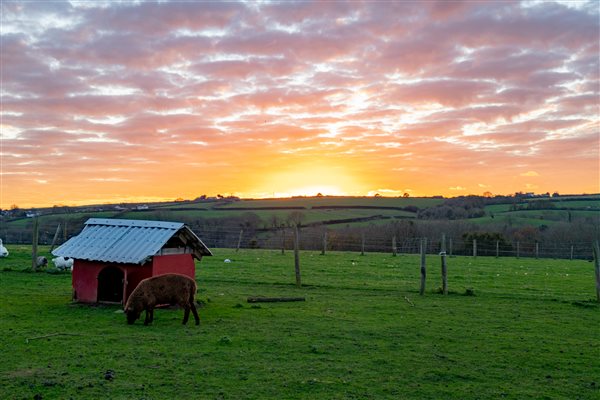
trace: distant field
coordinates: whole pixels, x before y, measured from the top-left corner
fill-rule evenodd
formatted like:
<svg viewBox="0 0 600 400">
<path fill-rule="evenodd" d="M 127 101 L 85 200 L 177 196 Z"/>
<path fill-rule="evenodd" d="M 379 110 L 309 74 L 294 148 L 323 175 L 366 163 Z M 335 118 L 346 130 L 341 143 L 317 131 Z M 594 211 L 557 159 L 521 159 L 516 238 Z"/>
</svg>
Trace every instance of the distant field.
<svg viewBox="0 0 600 400">
<path fill-rule="evenodd" d="M 159 210 L 164 208 L 177 210 L 178 209 L 189 209 L 189 208 L 206 210 L 216 206 L 222 203 L 214 202 L 192 202 L 190 203 L 186 202 L 184 203 L 178 204 L 156 205 L 151 208 Z"/>
<path fill-rule="evenodd" d="M 566 222 L 570 219 L 583 218 L 593 218 L 600 219 L 600 199 L 575 200 L 568 198 L 564 199 L 558 198 L 544 199 L 550 200 L 556 209 L 535 209 L 531 210 L 527 209 L 527 202 L 520 203 L 517 205 L 526 209 L 511 211 L 513 204 L 499 204 L 486 206 L 485 209 L 487 216 L 471 220 L 471 222 L 482 224 L 501 221 L 519 225 L 530 225 L 534 226 L 545 225 L 551 225 L 556 222 Z M 535 199 L 527 201 L 535 201 Z"/>
<path fill-rule="evenodd" d="M 596 211 L 578 210 L 569 211 L 567 210 L 548 210 L 521 210 L 517 211 L 507 212 L 502 215 L 510 215 L 518 217 L 533 218 L 552 220 L 557 220 L 567 221 L 570 213 L 572 218 L 581 217 L 600 217 L 600 212 Z"/>
<path fill-rule="evenodd" d="M 560 200 L 556 201 L 553 200 L 553 202 L 557 208 L 565 208 L 580 209 L 593 208 L 600 209 L 600 199 L 596 200 L 580 200 L 564 201 Z"/>
<path fill-rule="evenodd" d="M 240 217 L 246 214 L 251 213 L 257 215 L 268 227 L 273 216 L 275 216 L 283 223 L 293 210 L 232 210 L 228 211 L 220 210 L 194 211 L 187 210 L 181 211 L 161 211 L 161 216 L 167 219 L 178 221 L 181 217 L 190 218 L 213 218 Z M 306 224 L 337 219 L 344 219 L 361 218 L 379 215 L 385 216 L 414 217 L 414 213 L 396 210 L 348 209 L 333 210 L 319 209 L 308 209 L 304 210 L 299 210 L 305 217 L 303 223 Z M 123 214 L 121 218 L 142 219 L 151 219 L 156 216 L 151 212 L 137 212 Z"/>
<path fill-rule="evenodd" d="M 46 240 L 50 240 L 59 222 L 67 221 L 70 234 L 77 233 L 82 226 L 80 222 L 92 217 L 184 221 L 229 218 L 240 218 L 251 213 L 261 219 L 256 224 L 256 228 L 269 228 L 276 218 L 278 224 L 285 223 L 291 212 L 301 212 L 304 216 L 303 225 L 325 223 L 332 229 L 349 226 L 354 227 L 387 224 L 391 218 L 416 218 L 418 213 L 403 209 L 410 206 L 422 209 L 442 204 L 445 199 L 431 198 L 348 197 L 300 197 L 284 199 L 241 200 L 237 201 L 224 200 L 155 204 L 148 210 L 80 212 L 76 208 L 65 214 L 47 214 L 39 218 Z M 559 222 L 584 218 L 600 218 L 600 197 L 570 197 L 527 199 L 517 205 L 525 209 L 511 211 L 513 204 L 486 205 L 484 217 L 462 220 L 480 226 L 501 224 L 515 226 L 550 226 Z M 23 237 L 31 228 L 32 218 L 22 218 L 3 222 L 2 228 L 6 231 L 15 230 L 11 237 L 23 242 Z M 526 210 L 529 201 L 551 201 L 556 209 Z"/>
<path fill-rule="evenodd" d="M 504 212 L 511 210 L 512 204 L 497 204 L 493 205 L 489 205 L 484 207 L 484 209 L 488 214 Z"/>
<path fill-rule="evenodd" d="M 424 208 L 434 206 L 443 202 L 443 199 L 429 198 L 410 198 L 372 197 L 300 197 L 296 198 L 268 199 L 244 199 L 237 201 L 192 202 L 166 206 L 164 207 L 160 206 L 155 208 L 182 209 L 205 209 L 216 208 L 220 209 L 239 208 L 267 208 L 298 207 L 308 209 L 315 207 L 340 206 L 353 207 L 359 206 L 382 207 L 397 207 L 401 208 L 409 206 L 415 206 L 419 208 Z"/>
<path fill-rule="evenodd" d="M 557 222 L 568 222 L 570 213 L 572 219 L 581 218 L 600 218 L 599 211 L 589 211 L 579 210 L 575 211 L 559 210 L 520 210 L 518 211 L 510 211 L 499 213 L 494 213 L 484 217 L 468 220 L 474 223 L 483 224 L 494 222 L 496 223 L 503 222 L 509 222 L 516 225 L 529 225 L 533 226 L 546 225 L 551 225 Z M 493 214 L 494 218 L 490 217 Z"/>
<path fill-rule="evenodd" d="M 571 200 L 549 199 L 545 199 L 551 201 L 554 207 L 558 209 L 568 209 L 585 211 L 589 209 L 600 209 L 600 199 L 596 200 Z M 485 207 L 486 212 L 490 213 L 494 213 L 510 211 L 513 204 L 501 204 L 489 205 Z M 526 209 L 529 201 L 536 201 L 534 200 L 530 200 L 527 202 L 519 203 L 517 205 Z"/>
<path fill-rule="evenodd" d="M 255 214 L 263 221 L 263 225 L 269 226 L 274 216 L 284 223 L 292 211 L 301 212 L 305 218 L 302 223 L 308 224 L 336 220 L 363 218 L 377 216 L 407 218 L 414 218 L 417 213 L 396 209 L 388 209 L 384 207 L 401 208 L 412 206 L 422 208 L 440 204 L 443 199 L 421 198 L 380 198 L 368 197 L 350 198 L 324 197 L 322 198 L 302 198 L 263 200 L 244 200 L 232 202 L 211 202 L 175 203 L 146 210 L 87 212 L 74 212 L 66 214 L 52 214 L 44 215 L 39 218 L 42 225 L 51 220 L 66 220 L 96 218 L 156 219 L 177 221 L 192 219 L 202 219 L 236 217 L 249 213 Z M 7 227 L 23 228 L 32 224 L 32 218 L 22 218 L 6 223 Z M 285 207 L 301 207 L 301 209 L 285 209 Z M 360 206 L 374 208 L 351 208 Z M 325 208 L 312 208 L 315 207 L 332 207 L 331 209 Z"/>
<path fill-rule="evenodd" d="M 76 219 L 87 218 L 109 218 L 113 217 L 119 213 L 115 211 L 104 211 L 102 212 L 89 212 L 75 213 L 53 214 L 49 214 L 39 217 L 39 220 L 42 222 L 46 220 L 55 219 L 59 219 L 68 221 Z M 21 218 L 11 221 L 7 222 L 7 224 L 13 227 L 24 227 L 32 224 L 32 218 Z"/>
<path fill-rule="evenodd" d="M 369 206 L 392 207 L 406 207 L 412 205 L 421 208 L 431 207 L 442 203 L 444 199 L 424 198 L 415 198 L 367 197 L 324 197 L 320 198 L 312 197 L 305 198 L 246 200 L 227 204 L 223 208 L 236 207 L 285 207 L 298 206 L 308 208 L 319 206 Z"/>
<path fill-rule="evenodd" d="M 503 258 L 448 258 L 450 296 L 435 293 L 439 285 L 439 256 L 428 256 L 427 295 L 419 297 L 419 257 L 329 252 L 325 257 L 313 252 L 301 252 L 303 287 L 294 286 L 293 254 L 273 251 L 213 249 L 215 256 L 206 258 L 197 266 L 198 298 L 207 304 L 200 309 L 201 326 L 181 326 L 182 310 L 157 310 L 153 326 L 127 325 L 119 306 L 92 306 L 71 304 L 71 274 L 26 273 L 17 271 L 28 267 L 30 247 L 9 246 L 10 258 L 0 260 L 0 318 L 3 361 L 0 365 L 0 398 L 87 399 L 93 398 L 134 399 L 200 398 L 217 399 L 599 399 L 600 395 L 600 362 L 596 327 L 600 326 L 600 308 L 594 301 L 593 270 L 589 262 Z M 247 304 L 247 296 L 305 296 L 306 302 Z M 104 379 L 107 371 L 113 371 L 114 380 Z M 475 296 L 465 296 L 466 289 L 471 289 Z"/>
</svg>

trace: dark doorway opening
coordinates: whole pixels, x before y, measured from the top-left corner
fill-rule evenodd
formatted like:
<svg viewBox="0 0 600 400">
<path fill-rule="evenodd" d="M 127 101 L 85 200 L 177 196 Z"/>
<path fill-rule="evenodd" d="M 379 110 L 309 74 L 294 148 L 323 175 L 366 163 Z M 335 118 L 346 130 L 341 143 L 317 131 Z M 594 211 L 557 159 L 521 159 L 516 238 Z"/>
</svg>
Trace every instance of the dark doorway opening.
<svg viewBox="0 0 600 400">
<path fill-rule="evenodd" d="M 115 302 L 120 303 L 123 299 L 123 286 L 124 274 L 122 270 L 116 267 L 106 267 L 98 274 L 98 294 L 97 298 L 98 302 Z"/>
</svg>

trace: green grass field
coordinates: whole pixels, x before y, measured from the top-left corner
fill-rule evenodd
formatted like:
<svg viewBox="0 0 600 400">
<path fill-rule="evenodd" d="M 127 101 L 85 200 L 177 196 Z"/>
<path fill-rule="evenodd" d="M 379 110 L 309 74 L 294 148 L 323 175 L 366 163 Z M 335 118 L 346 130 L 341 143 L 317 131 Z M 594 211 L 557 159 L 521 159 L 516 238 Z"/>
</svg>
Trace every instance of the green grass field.
<svg viewBox="0 0 600 400">
<path fill-rule="evenodd" d="M 11 257 L 0 260 L 0 319 L 2 347 L 0 370 L 0 398 L 13 399 L 92 399 L 494 399 L 600 399 L 600 351 L 598 335 L 600 308 L 594 301 L 593 264 L 581 261 L 457 257 L 448 259 L 450 296 L 438 295 L 440 262 L 438 256 L 428 256 L 427 295 L 419 296 L 419 257 L 408 255 L 333 253 L 301 252 L 303 287 L 297 288 L 294 283 L 293 253 L 258 250 L 241 251 L 214 249 L 214 256 L 204 258 L 197 268 L 198 297 L 206 305 L 200 309 L 201 326 L 181 326 L 182 310 L 156 310 L 154 324 L 145 328 L 141 322 L 128 326 L 119 306 L 94 306 L 71 303 L 71 275 L 23 272 L 30 264 L 28 247 L 7 246 Z M 247 296 L 305 296 L 307 302 L 247 304 Z M 469 287 L 475 296 L 464 295 Z"/>
</svg>

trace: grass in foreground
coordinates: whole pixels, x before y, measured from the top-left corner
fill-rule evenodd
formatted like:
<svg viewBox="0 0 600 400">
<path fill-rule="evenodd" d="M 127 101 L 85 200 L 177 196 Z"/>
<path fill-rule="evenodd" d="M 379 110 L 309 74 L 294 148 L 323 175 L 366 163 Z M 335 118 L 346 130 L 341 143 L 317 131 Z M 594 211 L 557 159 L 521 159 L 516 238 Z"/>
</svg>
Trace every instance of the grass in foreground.
<svg viewBox="0 0 600 400">
<path fill-rule="evenodd" d="M 328 253 L 325 257 L 313 252 L 301 252 L 303 288 L 295 288 L 292 252 L 214 250 L 215 256 L 202 259 L 198 273 L 201 326 L 181 326 L 181 310 L 157 310 L 153 326 L 127 325 L 119 307 L 71 304 L 71 275 L 65 274 L 29 273 L 16 271 L 28 267 L 27 248 L 9 248 L 12 257 L 0 260 L 0 318 L 3 352 L 0 368 L 0 398 L 30 399 L 39 394 L 45 399 L 142 399 L 203 398 L 212 399 L 381 399 L 476 399 L 495 398 L 524 399 L 597 399 L 600 395 L 598 332 L 600 309 L 593 301 L 593 270 L 591 264 L 583 261 L 532 260 L 457 257 L 449 259 L 450 296 L 436 294 L 439 283 L 439 257 L 428 257 L 428 291 L 424 297 L 418 296 L 419 274 L 418 257 L 381 254 Z M 247 296 L 306 296 L 306 302 L 247 304 Z M 463 295 L 470 288 L 475 296 Z"/>
</svg>

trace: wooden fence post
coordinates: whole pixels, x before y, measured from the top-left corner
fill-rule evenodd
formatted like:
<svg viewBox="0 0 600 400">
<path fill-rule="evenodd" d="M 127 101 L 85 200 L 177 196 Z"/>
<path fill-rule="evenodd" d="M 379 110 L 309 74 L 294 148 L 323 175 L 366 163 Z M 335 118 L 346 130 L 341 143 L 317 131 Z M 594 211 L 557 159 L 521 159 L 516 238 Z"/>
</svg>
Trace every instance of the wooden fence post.
<svg viewBox="0 0 600 400">
<path fill-rule="evenodd" d="M 538 259 L 539 257 L 539 242 L 536 241 L 535 244 L 535 258 Z"/>
<path fill-rule="evenodd" d="M 127 292 L 128 278 L 127 268 L 125 268 L 124 271 L 124 275 L 122 285 L 122 304 L 126 305 L 126 300 L 127 300 L 126 296 Z"/>
<path fill-rule="evenodd" d="M 239 236 L 236 249 L 236 252 L 238 252 L 240 248 L 243 234 L 243 230 L 244 229 L 240 230 Z"/>
<path fill-rule="evenodd" d="M 283 227 L 282 230 L 282 235 L 281 250 L 281 254 L 284 255 L 285 253 L 285 227 Z"/>
<path fill-rule="evenodd" d="M 420 283 L 420 295 L 424 295 L 425 291 L 426 277 L 426 252 L 427 240 L 426 238 L 422 238 L 420 242 L 420 264 L 421 262 L 420 269 L 421 280 Z"/>
<path fill-rule="evenodd" d="M 441 246 L 440 250 L 441 260 L 442 287 L 443 295 L 447 295 L 448 293 L 447 271 L 446 256 L 446 238 L 445 234 L 442 234 Z"/>
<path fill-rule="evenodd" d="M 39 222 L 38 217 L 34 217 L 33 221 L 32 238 L 32 268 L 33 272 L 38 270 L 37 259 L 38 241 L 39 235 Z"/>
<path fill-rule="evenodd" d="M 521 242 L 517 241 L 516 246 L 516 258 L 518 259 L 520 256 L 520 243 Z"/>
<path fill-rule="evenodd" d="M 364 256 L 365 254 L 365 235 L 364 231 L 362 231 L 361 236 L 361 256 Z"/>
<path fill-rule="evenodd" d="M 473 239 L 473 257 L 476 258 L 477 256 L 477 240 L 475 239 Z"/>
<path fill-rule="evenodd" d="M 297 225 L 295 225 L 294 230 L 294 258 L 295 270 L 296 284 L 299 288 L 301 285 L 300 261 L 299 256 L 299 229 Z"/>
<path fill-rule="evenodd" d="M 327 246 L 327 230 L 324 230 L 322 240 L 322 248 L 321 255 L 325 255 Z"/>
<path fill-rule="evenodd" d="M 395 234 L 392 238 L 392 254 L 394 257 L 397 256 L 397 247 L 396 240 L 396 236 Z"/>
<path fill-rule="evenodd" d="M 499 256 L 499 242 L 497 239 L 496 244 L 496 258 L 500 257 Z"/>
<path fill-rule="evenodd" d="M 570 259 L 572 262 L 574 255 L 574 247 L 575 246 L 571 245 L 570 250 Z"/>
<path fill-rule="evenodd" d="M 594 259 L 595 271 L 595 280 L 596 290 L 597 302 L 600 303 L 600 246 L 598 241 L 596 241 L 593 246 Z"/>
<path fill-rule="evenodd" d="M 451 237 L 449 240 L 449 256 L 452 257 L 453 257 L 453 241 Z"/>
<path fill-rule="evenodd" d="M 51 253 L 55 246 L 60 232 L 61 224 L 62 223 L 59 223 L 55 232 L 55 234 L 52 241 L 50 251 Z"/>
</svg>

